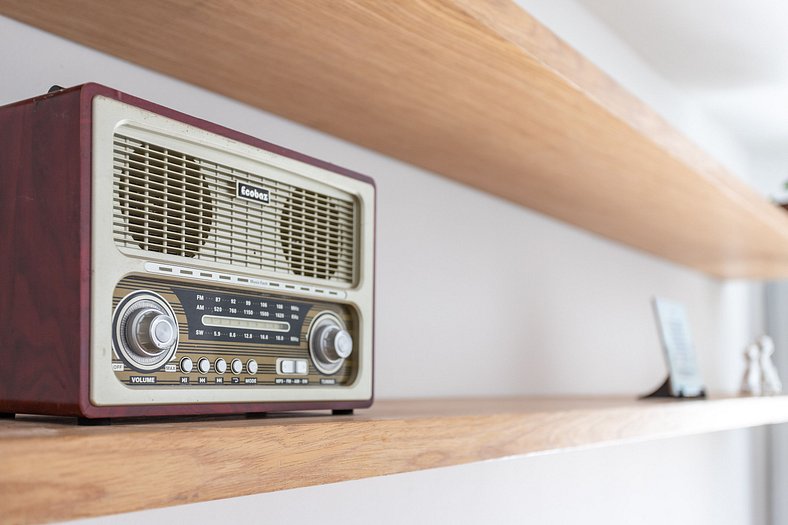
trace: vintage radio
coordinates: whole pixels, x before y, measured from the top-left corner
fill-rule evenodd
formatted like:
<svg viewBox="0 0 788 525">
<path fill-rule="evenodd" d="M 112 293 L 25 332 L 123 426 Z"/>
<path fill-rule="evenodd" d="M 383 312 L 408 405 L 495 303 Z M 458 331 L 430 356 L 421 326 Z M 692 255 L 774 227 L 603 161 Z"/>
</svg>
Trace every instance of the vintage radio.
<svg viewBox="0 0 788 525">
<path fill-rule="evenodd" d="M 139 416 L 252 413 L 287 410 L 326 409 L 342 412 L 371 405 L 373 394 L 373 308 L 375 187 L 369 178 L 99 85 L 85 84 L 0 108 L 0 412 L 75 416 L 89 420 Z"/>
</svg>

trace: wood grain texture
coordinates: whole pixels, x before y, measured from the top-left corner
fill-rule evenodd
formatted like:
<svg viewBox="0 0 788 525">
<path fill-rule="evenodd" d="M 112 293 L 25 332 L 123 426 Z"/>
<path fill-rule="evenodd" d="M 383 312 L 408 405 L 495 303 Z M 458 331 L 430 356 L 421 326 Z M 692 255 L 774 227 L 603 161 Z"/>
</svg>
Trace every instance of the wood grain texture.
<svg viewBox="0 0 788 525">
<path fill-rule="evenodd" d="M 510 1 L 438 0 L 401 2 L 309 0 L 218 3 L 187 0 L 101 2 L 97 0 L 53 1 L 0 0 L 0 13 L 251 104 L 444 175 L 644 251 L 722 277 L 775 277 L 788 275 L 788 219 L 589 62 Z"/>
<path fill-rule="evenodd" d="M 34 523 L 116 513 L 286 489 L 542 452 L 557 452 L 563 449 L 708 432 L 788 421 L 788 397 L 765 398 L 720 398 L 704 401 L 637 401 L 626 399 L 543 399 L 515 398 L 406 401 L 385 401 L 355 416 L 329 417 L 314 414 L 263 419 L 213 419 L 125 424 L 108 427 L 78 427 L 68 420 L 34 417 L 0 421 L 0 512 L 4 523 Z"/>
<path fill-rule="evenodd" d="M 0 225 L 0 287 L 3 291 L 0 295 L 0 412 L 77 413 L 80 393 L 86 386 L 87 354 L 89 337 L 90 227 L 90 198 L 89 161 L 83 163 L 80 90 L 75 89 L 0 108 Z"/>
</svg>

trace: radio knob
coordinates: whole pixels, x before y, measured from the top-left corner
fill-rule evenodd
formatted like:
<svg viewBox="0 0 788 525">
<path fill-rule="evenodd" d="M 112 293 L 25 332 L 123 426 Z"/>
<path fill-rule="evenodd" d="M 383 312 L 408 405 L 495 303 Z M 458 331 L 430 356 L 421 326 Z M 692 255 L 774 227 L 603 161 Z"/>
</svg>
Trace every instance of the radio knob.
<svg viewBox="0 0 788 525">
<path fill-rule="evenodd" d="M 316 367 L 324 374 L 332 374 L 339 370 L 343 363 L 352 353 L 354 344 L 352 336 L 345 328 L 341 320 L 332 313 L 324 313 L 317 317 L 311 328 L 309 339 L 310 352 Z"/>
<path fill-rule="evenodd" d="M 177 339 L 177 328 L 174 320 L 168 315 L 154 308 L 135 311 L 127 325 L 127 342 L 134 353 L 142 357 L 156 357 L 170 349 Z"/>
<path fill-rule="evenodd" d="M 327 327 L 322 330 L 320 339 L 323 346 L 323 353 L 329 360 L 334 361 L 345 359 L 352 353 L 353 345 L 353 341 L 351 335 L 346 330 L 335 327 Z"/>
<path fill-rule="evenodd" d="M 113 316 L 113 347 L 128 364 L 137 371 L 152 372 L 158 369 L 174 356 L 178 345 L 178 325 L 173 310 L 165 299 L 157 294 L 147 291 L 138 291 L 127 295 L 119 304 Z"/>
</svg>

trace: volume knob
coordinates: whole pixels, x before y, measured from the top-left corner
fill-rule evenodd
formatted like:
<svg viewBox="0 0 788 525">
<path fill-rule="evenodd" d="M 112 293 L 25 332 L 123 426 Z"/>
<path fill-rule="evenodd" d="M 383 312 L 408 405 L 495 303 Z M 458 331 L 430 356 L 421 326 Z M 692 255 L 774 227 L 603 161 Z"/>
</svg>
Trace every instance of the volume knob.
<svg viewBox="0 0 788 525">
<path fill-rule="evenodd" d="M 128 295 L 120 302 L 113 317 L 113 346 L 122 359 L 130 366 L 138 371 L 149 372 L 157 370 L 174 356 L 178 343 L 178 325 L 173 310 L 165 299 L 157 294 L 147 291 L 138 291 Z"/>
<path fill-rule="evenodd" d="M 325 312 L 315 318 L 310 328 L 309 343 L 311 357 L 317 369 L 324 374 L 332 374 L 337 372 L 347 358 L 353 353 L 353 339 L 351 335 L 346 329 L 341 319 L 333 313 Z"/>
<path fill-rule="evenodd" d="M 148 356 L 155 357 L 167 352 L 177 340 L 177 327 L 175 321 L 168 315 L 154 308 L 150 308 L 137 311 L 131 314 L 127 327 L 127 342 L 134 353 L 142 357 Z"/>
</svg>

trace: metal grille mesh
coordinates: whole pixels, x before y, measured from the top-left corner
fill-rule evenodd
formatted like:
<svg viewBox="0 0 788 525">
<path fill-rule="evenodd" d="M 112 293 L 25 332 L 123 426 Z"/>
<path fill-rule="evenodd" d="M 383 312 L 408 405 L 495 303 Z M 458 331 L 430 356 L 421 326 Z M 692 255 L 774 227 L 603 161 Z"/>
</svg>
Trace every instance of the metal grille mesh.
<svg viewBox="0 0 788 525">
<path fill-rule="evenodd" d="M 354 276 L 356 205 L 352 197 L 338 198 L 230 167 L 115 133 L 113 151 L 114 208 L 113 231 L 116 244 L 123 247 L 318 279 L 352 283 Z M 238 181 L 269 190 L 271 203 L 263 204 L 236 198 L 236 185 Z"/>
</svg>

